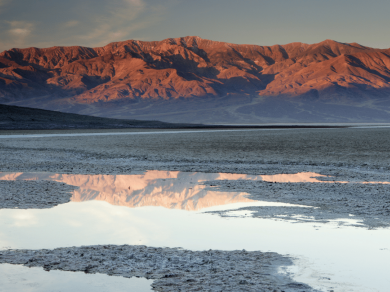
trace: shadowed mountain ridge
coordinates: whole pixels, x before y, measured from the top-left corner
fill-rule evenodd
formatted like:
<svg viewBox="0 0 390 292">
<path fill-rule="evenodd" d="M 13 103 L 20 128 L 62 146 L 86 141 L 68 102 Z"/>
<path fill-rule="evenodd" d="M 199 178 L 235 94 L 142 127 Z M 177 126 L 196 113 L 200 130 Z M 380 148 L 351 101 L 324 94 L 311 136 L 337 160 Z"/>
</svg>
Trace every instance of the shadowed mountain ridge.
<svg viewBox="0 0 390 292">
<path fill-rule="evenodd" d="M 57 129 L 110 129 L 133 128 L 165 128 L 169 129 L 174 128 L 189 128 L 200 127 L 203 125 L 178 124 L 174 124 L 155 121 L 124 120 L 105 118 L 60 112 L 23 107 L 4 105 L 0 104 L 0 130 L 24 130 Z"/>
</svg>

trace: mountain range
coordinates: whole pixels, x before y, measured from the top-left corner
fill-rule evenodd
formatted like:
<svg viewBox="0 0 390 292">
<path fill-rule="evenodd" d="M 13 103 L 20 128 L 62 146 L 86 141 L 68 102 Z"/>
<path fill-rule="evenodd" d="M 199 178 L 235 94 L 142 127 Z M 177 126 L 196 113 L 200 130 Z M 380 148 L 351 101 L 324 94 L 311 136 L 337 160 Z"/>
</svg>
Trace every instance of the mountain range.
<svg viewBox="0 0 390 292">
<path fill-rule="evenodd" d="M 0 103 L 123 119 L 154 119 L 171 122 L 224 123 L 241 124 L 264 123 L 325 122 L 390 122 L 390 49 L 376 49 L 353 43 L 344 43 L 328 40 L 315 44 L 294 43 L 274 46 L 240 45 L 202 39 L 198 37 L 184 37 L 151 42 L 133 40 L 111 43 L 103 47 L 91 48 L 78 46 L 66 47 L 11 49 L 0 53 Z"/>
</svg>

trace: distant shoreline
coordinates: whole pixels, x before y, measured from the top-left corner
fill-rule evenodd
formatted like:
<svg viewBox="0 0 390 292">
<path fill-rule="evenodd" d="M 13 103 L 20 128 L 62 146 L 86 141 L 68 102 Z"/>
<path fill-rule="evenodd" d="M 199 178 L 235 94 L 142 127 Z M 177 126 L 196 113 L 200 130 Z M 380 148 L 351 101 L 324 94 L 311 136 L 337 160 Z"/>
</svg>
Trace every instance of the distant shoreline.
<svg viewBox="0 0 390 292">
<path fill-rule="evenodd" d="M 180 126 L 180 125 L 169 127 L 146 127 L 114 127 L 110 128 L 106 127 L 65 127 L 67 126 L 59 127 L 52 127 L 48 126 L 46 127 L 43 125 L 39 127 L 2 127 L 0 124 L 0 133 L 6 131 L 37 131 L 41 130 L 44 131 L 51 130 L 55 131 L 72 130 L 124 130 L 139 129 L 146 130 L 144 129 L 153 130 L 194 130 L 198 129 L 207 130 L 213 130 L 246 129 L 313 129 L 317 128 L 321 129 L 334 128 L 347 128 L 351 126 L 329 126 L 325 125 L 321 126 L 304 126 L 306 125 L 298 126 L 235 126 L 210 126 L 206 125 L 202 126 Z"/>
</svg>

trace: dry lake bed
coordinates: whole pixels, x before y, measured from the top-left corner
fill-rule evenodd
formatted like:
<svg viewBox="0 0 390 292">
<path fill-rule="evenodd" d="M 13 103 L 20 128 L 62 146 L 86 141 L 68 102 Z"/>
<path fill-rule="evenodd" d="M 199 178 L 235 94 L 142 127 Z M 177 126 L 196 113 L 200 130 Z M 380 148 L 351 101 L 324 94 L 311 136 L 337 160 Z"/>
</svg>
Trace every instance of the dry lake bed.
<svg viewBox="0 0 390 292">
<path fill-rule="evenodd" d="M 390 245 L 390 127 L 362 127 L 357 128 L 311 129 L 157 130 L 112 130 L 0 131 L 0 291 L 283 291 L 389 291 Z"/>
</svg>

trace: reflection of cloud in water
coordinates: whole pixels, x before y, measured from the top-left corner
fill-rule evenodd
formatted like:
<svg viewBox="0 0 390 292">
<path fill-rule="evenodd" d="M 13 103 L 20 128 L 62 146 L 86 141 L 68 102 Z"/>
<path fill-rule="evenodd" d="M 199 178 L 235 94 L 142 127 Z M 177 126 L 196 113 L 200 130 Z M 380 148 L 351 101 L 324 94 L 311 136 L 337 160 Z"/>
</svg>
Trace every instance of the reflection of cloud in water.
<svg viewBox="0 0 390 292">
<path fill-rule="evenodd" d="M 73 194 L 71 200 L 75 202 L 94 200 L 105 201 L 111 204 L 130 207 L 157 206 L 173 209 L 180 209 L 192 211 L 210 207 L 238 203 L 245 203 L 256 202 L 246 197 L 247 193 L 241 192 L 226 192 L 214 191 L 201 183 L 205 181 L 222 180 L 255 180 L 282 183 L 297 183 L 301 182 L 316 183 L 333 183 L 333 181 L 321 181 L 316 178 L 327 176 L 311 172 L 304 172 L 295 174 L 253 175 L 225 173 L 194 173 L 174 171 L 162 171 L 152 170 L 142 174 L 126 175 L 88 175 L 66 174 L 36 173 L 0 173 L 0 180 L 48 180 L 60 182 L 79 187 Z"/>
</svg>

